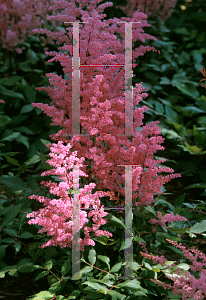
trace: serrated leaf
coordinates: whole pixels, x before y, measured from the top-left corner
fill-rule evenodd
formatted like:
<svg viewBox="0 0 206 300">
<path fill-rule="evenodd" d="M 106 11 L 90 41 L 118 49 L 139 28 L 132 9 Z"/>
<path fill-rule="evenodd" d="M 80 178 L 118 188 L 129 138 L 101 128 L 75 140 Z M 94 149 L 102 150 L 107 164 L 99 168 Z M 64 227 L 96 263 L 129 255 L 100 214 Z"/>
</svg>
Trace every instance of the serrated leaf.
<svg viewBox="0 0 206 300">
<path fill-rule="evenodd" d="M 40 161 L 40 156 L 39 155 L 35 155 L 24 163 L 27 165 L 37 163 Z"/>
<path fill-rule="evenodd" d="M 106 294 L 108 290 L 105 286 L 101 284 L 101 285 L 98 283 L 86 281 L 82 284 L 85 284 L 91 287 L 99 292 Z"/>
<path fill-rule="evenodd" d="M 35 178 L 33 178 L 35 177 L 31 175 L 27 175 L 27 182 L 29 187 L 33 190 L 37 190 L 38 188 L 38 184 Z"/>
<path fill-rule="evenodd" d="M 177 264 L 179 265 L 175 266 L 186 271 L 190 269 L 190 266 L 189 265 L 185 263 L 180 263 L 182 264 Z"/>
<path fill-rule="evenodd" d="M 20 132 L 13 132 L 13 133 L 6 137 L 0 140 L 3 141 L 11 141 L 15 140 L 20 136 Z"/>
<path fill-rule="evenodd" d="M 177 198 L 175 202 L 175 207 L 177 208 L 181 208 L 184 201 L 185 201 L 185 197 L 186 193 L 182 195 Z"/>
<path fill-rule="evenodd" d="M 19 160 L 13 159 L 15 158 L 7 157 L 5 155 L 6 160 L 11 164 L 18 166 L 21 166 L 18 161 Z"/>
<path fill-rule="evenodd" d="M 141 288 L 139 283 L 140 282 L 136 280 L 138 279 L 134 279 L 132 280 L 128 280 L 124 282 L 117 285 L 115 286 L 119 288 L 124 288 L 137 289 Z"/>
<path fill-rule="evenodd" d="M 110 260 L 109 257 L 100 255 L 97 255 L 98 259 L 99 259 L 107 264 L 107 265 L 110 271 L 110 265 L 109 264 Z"/>
<path fill-rule="evenodd" d="M 26 232 L 26 231 L 22 233 L 21 233 L 19 237 L 20 238 L 27 239 L 32 238 L 35 236 L 30 232 Z"/>
<path fill-rule="evenodd" d="M 88 273 L 93 270 L 93 267 L 91 266 L 87 266 L 85 267 L 78 272 L 81 274 L 83 274 Z"/>
<path fill-rule="evenodd" d="M 64 276 L 68 273 L 71 268 L 71 260 L 69 259 L 67 259 L 64 263 L 61 269 L 62 275 L 63 276 Z"/>
<path fill-rule="evenodd" d="M 0 241 L 3 243 L 9 243 L 10 244 L 15 242 L 16 241 L 12 238 L 8 237 L 9 238 L 5 238 Z"/>
<path fill-rule="evenodd" d="M 197 223 L 193 225 L 190 229 L 191 232 L 194 233 L 202 233 L 206 231 L 206 220 L 203 220 L 199 223 Z"/>
<path fill-rule="evenodd" d="M 5 185 L 13 191 L 19 191 L 27 189 L 27 188 L 23 181 L 20 177 L 10 177 L 8 176 L 7 178 L 3 178 L 2 181 L 4 185 Z"/>
<path fill-rule="evenodd" d="M 34 281 L 36 281 L 48 275 L 49 273 L 49 271 L 45 271 L 47 270 L 43 271 L 35 277 Z"/>
<path fill-rule="evenodd" d="M 196 188 L 202 188 L 206 189 L 206 183 L 202 182 L 201 183 L 193 184 L 186 187 L 185 188 L 185 189 Z"/>
<path fill-rule="evenodd" d="M 108 223 L 112 223 L 113 224 L 119 228 L 125 228 L 125 225 L 121 220 L 114 216 L 110 214 L 108 215 L 107 216 Z"/>
<path fill-rule="evenodd" d="M 52 260 L 47 260 L 44 265 L 45 268 L 49 270 L 52 268 L 53 264 Z"/>
<path fill-rule="evenodd" d="M 49 291 L 41 291 L 41 292 L 35 295 L 35 297 L 34 295 L 32 299 L 35 300 L 48 300 L 52 299 L 55 295 L 54 293 L 50 293 Z"/>
<path fill-rule="evenodd" d="M 51 166 L 47 163 L 46 164 L 47 159 L 44 153 L 42 152 L 40 152 L 40 156 L 41 162 L 44 168 L 49 170 L 50 168 L 51 170 Z"/>
<path fill-rule="evenodd" d="M 18 267 L 18 271 L 22 273 L 28 273 L 32 272 L 37 269 L 39 269 L 43 268 L 38 265 L 26 264 L 24 265 L 22 265 Z"/>
<path fill-rule="evenodd" d="M 0 259 L 2 259 L 5 255 L 5 249 L 6 249 L 8 245 L 0 245 Z M 2 278 L 2 277 L 1 276 L 1 278 Z"/>
<path fill-rule="evenodd" d="M 3 221 L 2 226 L 4 226 L 8 224 L 12 221 L 13 221 L 16 216 L 17 216 L 22 205 L 23 204 L 19 204 L 15 206 L 7 213 L 7 214 Z"/>
<path fill-rule="evenodd" d="M 111 295 L 112 299 L 113 300 L 114 299 L 118 299 L 122 300 L 127 297 L 125 296 L 127 295 L 124 295 L 120 293 L 113 290 L 108 290 L 107 294 Z"/>
<path fill-rule="evenodd" d="M 88 299 L 97 299 L 102 298 L 102 294 L 100 293 L 95 292 L 91 292 L 87 294 L 86 297 Z"/>
<path fill-rule="evenodd" d="M 113 273 L 117 272 L 121 269 L 122 263 L 123 262 L 118 262 L 120 263 L 115 264 L 112 268 L 110 272 Z"/>
<path fill-rule="evenodd" d="M 34 103 L 36 100 L 36 90 L 35 92 L 34 88 L 31 87 L 27 84 L 25 88 L 25 94 L 27 99 L 30 103 Z"/>
<path fill-rule="evenodd" d="M 7 273 L 11 276 L 18 277 L 18 270 L 17 269 L 13 269 L 11 270 Z"/>
<path fill-rule="evenodd" d="M 17 241 L 13 246 L 15 249 L 15 256 L 21 249 L 22 245 L 20 241 Z"/>
<path fill-rule="evenodd" d="M 5 229 L 8 234 L 13 237 L 17 237 L 17 231 L 11 228 L 7 228 Z"/>
<path fill-rule="evenodd" d="M 88 257 L 89 262 L 93 265 L 95 264 L 96 260 L 96 252 L 94 248 L 93 248 L 91 249 L 90 249 Z"/>
</svg>

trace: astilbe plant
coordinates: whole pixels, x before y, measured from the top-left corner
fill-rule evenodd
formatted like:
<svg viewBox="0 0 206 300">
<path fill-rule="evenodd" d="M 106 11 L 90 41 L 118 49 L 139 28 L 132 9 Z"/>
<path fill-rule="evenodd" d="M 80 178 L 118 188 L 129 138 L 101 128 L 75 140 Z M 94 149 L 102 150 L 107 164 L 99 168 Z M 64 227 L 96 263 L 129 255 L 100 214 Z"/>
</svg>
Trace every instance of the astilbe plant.
<svg viewBox="0 0 206 300">
<path fill-rule="evenodd" d="M 134 116 L 133 135 L 132 139 L 126 136 L 116 136 L 124 133 L 124 83 L 125 77 L 122 69 L 118 72 L 118 67 L 81 67 L 80 74 L 80 95 L 81 107 L 80 114 L 81 134 L 86 132 L 89 136 L 82 135 L 70 137 L 72 125 L 72 82 L 71 78 L 72 68 L 72 27 L 68 27 L 66 32 L 54 33 L 41 29 L 35 32 L 46 33 L 56 39 L 58 44 L 65 43 L 59 48 L 59 52 L 47 52 L 47 54 L 55 56 L 48 62 L 59 61 L 62 66 L 65 77 L 47 73 L 51 86 L 38 88 L 47 92 L 52 100 L 51 105 L 36 103 L 31 104 L 41 109 L 52 119 L 51 125 L 59 125 L 62 129 L 50 137 L 54 140 L 70 143 L 73 151 L 77 151 L 77 157 L 85 157 L 88 168 L 84 165 L 83 170 L 88 175 L 88 182 L 95 181 L 97 190 L 109 189 L 110 193 L 114 191 L 124 196 L 125 192 L 124 186 L 125 168 L 117 165 L 139 165 L 133 169 L 133 197 L 135 205 L 149 205 L 155 201 L 154 196 L 160 193 L 162 185 L 180 174 L 158 175 L 163 172 L 174 173 L 171 168 L 156 165 L 163 163 L 163 159 L 154 159 L 154 153 L 158 150 L 165 150 L 161 144 L 164 140 L 162 136 L 158 121 L 142 126 L 143 113 L 150 109 L 145 106 L 140 107 L 139 102 L 147 96 L 141 84 L 136 84 L 133 90 Z M 133 24 L 133 43 L 138 39 L 143 42 L 147 39 L 157 40 L 153 37 L 144 33 L 143 27 L 148 25 L 145 14 L 136 11 L 132 19 L 124 17 L 120 19 L 116 18 L 108 20 L 102 20 L 107 15 L 101 14 L 105 8 L 113 4 L 109 2 L 100 5 L 96 5 L 102 0 L 90 1 L 73 1 L 67 2 L 63 0 L 58 2 L 50 9 L 64 9 L 65 15 L 61 12 L 60 16 L 51 16 L 47 19 L 74 23 L 77 19 L 87 23 L 80 25 L 80 59 L 81 65 L 110 64 L 125 64 L 124 46 L 125 26 L 117 23 L 121 21 L 132 22 L 140 22 Z M 153 47 L 141 45 L 133 51 L 133 60 L 150 50 L 156 51 Z M 142 171 L 139 178 L 139 166 Z M 121 35 L 118 39 L 114 33 Z M 87 6 L 87 10 L 82 9 Z M 140 130 L 136 130 L 138 126 Z"/>
<path fill-rule="evenodd" d="M 155 14 L 159 14 L 158 15 L 162 21 L 166 21 L 171 15 L 176 4 L 177 0 L 128 0 L 126 6 L 118 6 L 118 8 L 119 8 L 127 14 L 125 15 L 132 17 L 132 16 L 137 9 L 138 9 L 143 12 L 148 16 L 148 18 L 154 17 Z"/>
<path fill-rule="evenodd" d="M 41 28 L 43 23 L 45 26 L 45 22 L 47 15 L 49 6 L 51 6 L 54 2 L 54 0 L 7 0 L 0 0 L 0 29 L 1 27 L 0 36 L 0 41 L 2 48 L 11 51 L 15 51 L 20 54 L 25 47 L 18 45 L 19 42 L 23 43 L 26 38 L 28 34 L 32 35 L 32 29 L 37 28 Z M 47 42 L 52 42 L 52 39 L 47 40 Z M 43 46 L 46 43 L 42 43 Z"/>
<path fill-rule="evenodd" d="M 52 159 L 46 161 L 55 168 L 42 173 L 42 176 L 51 175 L 56 175 L 61 182 L 58 183 L 49 181 L 48 182 L 42 181 L 41 184 L 50 188 L 50 193 L 59 197 L 56 199 L 48 199 L 47 197 L 34 195 L 29 197 L 29 198 L 38 200 L 39 202 L 44 204 L 45 207 L 26 215 L 30 219 L 28 223 L 42 226 L 38 233 L 46 232 L 48 236 L 52 236 L 52 238 L 46 243 L 41 246 L 43 248 L 49 246 L 72 247 L 73 233 L 74 215 L 72 210 L 73 204 L 73 200 L 71 190 L 73 190 L 73 172 L 68 170 L 78 165 L 79 169 L 79 175 L 84 177 L 89 176 L 82 172 L 81 169 L 85 158 L 78 159 L 76 156 L 77 152 L 71 152 L 71 145 L 67 144 L 65 147 L 61 141 L 56 144 L 48 145 L 50 148 L 50 154 L 49 154 Z M 112 234 L 104 230 L 97 229 L 108 221 L 102 218 L 108 214 L 104 211 L 104 207 L 100 202 L 99 198 L 105 195 L 96 192 L 92 195 L 91 191 L 95 186 L 94 182 L 89 184 L 79 189 L 79 200 L 81 209 L 80 214 L 80 222 L 79 227 L 80 229 L 84 228 L 84 239 L 80 239 L 80 250 L 83 251 L 85 245 L 90 245 L 94 246 L 95 242 L 91 238 L 90 234 L 98 236 L 106 235 L 108 236 L 112 236 Z M 92 228 L 85 225 L 92 217 L 93 221 L 93 225 Z M 89 213 L 85 211 L 91 209 Z"/>
</svg>

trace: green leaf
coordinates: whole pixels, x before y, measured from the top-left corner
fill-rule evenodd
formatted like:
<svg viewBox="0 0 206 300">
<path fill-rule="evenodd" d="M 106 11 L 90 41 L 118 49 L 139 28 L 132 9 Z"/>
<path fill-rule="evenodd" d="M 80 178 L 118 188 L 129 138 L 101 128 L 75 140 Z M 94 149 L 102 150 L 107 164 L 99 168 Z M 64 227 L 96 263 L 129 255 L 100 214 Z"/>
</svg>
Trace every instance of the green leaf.
<svg viewBox="0 0 206 300">
<path fill-rule="evenodd" d="M 190 266 L 189 265 L 185 263 L 182 263 L 176 266 L 177 267 L 186 271 L 190 269 Z"/>
<path fill-rule="evenodd" d="M 68 273 L 71 268 L 71 260 L 69 259 L 67 259 L 64 263 L 61 269 L 62 275 L 63 276 L 64 276 Z"/>
<path fill-rule="evenodd" d="M 20 136 L 16 139 L 18 143 L 20 143 L 24 144 L 27 148 L 28 150 L 29 148 L 29 138 L 25 136 L 24 137 L 21 133 Z"/>
<path fill-rule="evenodd" d="M 26 104 L 28 105 L 24 105 L 21 109 L 20 114 L 28 113 L 29 112 L 33 110 L 35 108 L 30 104 Z"/>
<path fill-rule="evenodd" d="M 205 111 L 196 107 L 192 106 L 184 106 L 186 107 L 182 107 L 180 111 L 186 111 L 191 113 L 192 114 L 205 113 Z"/>
<path fill-rule="evenodd" d="M 120 263 L 115 264 L 112 268 L 110 272 L 112 273 L 116 273 L 117 272 L 121 269 L 122 263 L 123 262 L 118 262 Z"/>
<path fill-rule="evenodd" d="M 42 300 L 40 299 L 44 300 L 48 300 L 52 299 L 55 295 L 54 293 L 50 293 L 49 291 L 42 291 L 40 292 L 34 296 L 33 296 L 32 300 Z"/>
<path fill-rule="evenodd" d="M 30 66 L 30 64 L 27 60 L 26 62 L 23 62 L 19 63 L 19 69 L 25 72 L 32 72 L 32 70 Z"/>
<path fill-rule="evenodd" d="M 13 191 L 19 191 L 27 189 L 27 188 L 23 181 L 20 177 L 9 177 L 8 175 L 8 178 L 4 178 L 2 179 L 2 183 L 12 190 Z"/>
<path fill-rule="evenodd" d="M 3 243 L 9 243 L 10 244 L 15 242 L 16 241 L 12 238 L 8 237 L 9 238 L 5 238 L 0 241 Z"/>
<path fill-rule="evenodd" d="M 35 236 L 30 232 L 26 232 L 26 231 L 22 233 L 19 235 L 19 238 L 27 239 L 32 238 Z"/>
<path fill-rule="evenodd" d="M 93 248 L 91 249 L 90 249 L 88 257 L 89 262 L 93 265 L 95 265 L 96 259 L 96 252 L 94 248 Z"/>
<path fill-rule="evenodd" d="M 6 137 L 0 140 L 3 141 L 11 141 L 15 140 L 20 136 L 20 132 L 13 132 L 13 133 Z"/>
<path fill-rule="evenodd" d="M 38 265 L 26 264 L 24 265 L 22 265 L 18 267 L 18 271 L 22 273 L 28 273 L 32 272 L 37 269 L 39 269 L 43 268 Z"/>
<path fill-rule="evenodd" d="M 22 77 L 23 76 L 18 76 L 14 75 L 16 76 L 12 76 L 8 78 L 8 80 L 3 84 L 10 86 L 12 86 L 16 84 Z"/>
<path fill-rule="evenodd" d="M 190 146 L 186 141 L 184 142 L 187 149 L 188 149 L 191 154 L 192 151 L 192 155 L 194 153 L 195 154 L 199 153 L 202 149 L 197 147 L 198 146 Z"/>
<path fill-rule="evenodd" d="M 175 203 L 175 207 L 177 208 L 181 208 L 183 203 L 184 203 L 185 199 L 185 197 L 186 193 L 183 194 L 176 199 Z"/>
<path fill-rule="evenodd" d="M 26 165 L 38 163 L 40 160 L 40 156 L 39 155 L 35 155 L 33 156 L 28 160 L 25 162 Z"/>
<path fill-rule="evenodd" d="M 167 206 L 174 212 L 175 209 L 173 205 L 170 203 L 168 201 L 159 199 L 159 201 L 158 199 L 155 203 L 155 207 L 157 205 L 162 205 L 163 207 Z"/>
<path fill-rule="evenodd" d="M 39 60 L 36 54 L 33 50 L 29 48 L 27 51 L 26 56 L 27 60 L 31 62 L 31 64 L 37 64 L 35 63 Z"/>
<path fill-rule="evenodd" d="M 42 143 L 46 146 L 47 144 L 51 144 L 51 142 L 47 140 L 43 139 L 40 139 Z"/>
<path fill-rule="evenodd" d="M 102 261 L 106 263 L 110 271 L 110 265 L 109 264 L 110 260 L 109 257 L 100 255 L 97 255 L 98 258 Z"/>
<path fill-rule="evenodd" d="M 7 228 L 5 229 L 8 234 L 13 237 L 17 237 L 17 231 L 11 228 Z"/>
<path fill-rule="evenodd" d="M 0 93 L 6 97 L 8 98 L 12 98 L 21 100 L 25 100 L 24 96 L 22 94 L 15 92 L 11 90 L 8 90 L 2 86 L 0 86 Z"/>
<path fill-rule="evenodd" d="M 170 107 L 166 106 L 165 108 L 165 112 L 167 119 L 175 123 L 178 123 L 178 114 Z"/>
<path fill-rule="evenodd" d="M 6 249 L 8 245 L 0 245 L 0 259 L 4 258 L 5 254 L 5 249 Z M 1 278 L 2 278 L 2 277 L 1 276 Z"/>
<path fill-rule="evenodd" d="M 48 275 L 49 273 L 50 272 L 45 270 L 43 271 L 35 277 L 34 281 L 36 281 Z"/>
<path fill-rule="evenodd" d="M 17 160 L 13 158 L 9 157 L 5 157 L 6 159 L 9 163 L 17 166 L 21 166 Z"/>
<path fill-rule="evenodd" d="M 17 241 L 13 246 L 15 249 L 15 256 L 21 249 L 21 247 L 22 245 L 20 241 Z"/>
<path fill-rule="evenodd" d="M 18 270 L 17 269 L 13 269 L 11 270 L 7 273 L 11 276 L 19 277 L 18 276 Z"/>
<path fill-rule="evenodd" d="M 3 227 L 8 224 L 12 221 L 13 221 L 15 217 L 16 217 L 19 212 L 20 208 L 21 208 L 22 204 L 17 204 L 19 205 L 14 206 L 7 214 L 3 221 L 2 225 Z"/>
<path fill-rule="evenodd" d="M 82 269 L 81 269 L 79 273 L 82 274 L 88 273 L 93 270 L 93 267 L 91 266 L 87 266 L 85 267 Z"/>
<path fill-rule="evenodd" d="M 113 290 L 108 290 L 107 294 L 111 295 L 112 299 L 113 300 L 118 299 L 122 300 L 127 297 L 125 296 L 127 295 L 124 295 L 120 293 Z"/>
<path fill-rule="evenodd" d="M 195 61 L 198 63 L 201 63 L 203 59 L 202 54 L 198 52 L 195 52 L 193 56 Z"/>
<path fill-rule="evenodd" d="M 86 297 L 88 299 L 97 299 L 102 298 L 102 294 L 100 293 L 95 292 L 91 292 L 87 294 Z"/>
<path fill-rule="evenodd" d="M 52 260 L 47 260 L 44 265 L 45 268 L 49 270 L 52 268 L 53 264 Z"/>
<path fill-rule="evenodd" d="M 12 119 L 6 115 L 1 115 L 0 118 L 0 127 L 3 127 L 10 122 L 11 122 Z"/>
<path fill-rule="evenodd" d="M 30 188 L 34 190 L 37 190 L 38 188 L 38 184 L 35 178 L 31 175 L 27 175 L 27 182 Z"/>
<path fill-rule="evenodd" d="M 202 188 L 206 189 L 206 183 L 204 182 L 200 182 L 202 183 L 193 184 L 186 187 L 183 189 L 197 188 Z"/>
<path fill-rule="evenodd" d="M 44 168 L 49 170 L 50 168 L 51 170 L 51 166 L 47 163 L 46 162 L 47 160 L 45 154 L 42 152 L 40 152 L 40 156 L 41 162 Z"/>
<path fill-rule="evenodd" d="M 101 284 L 101 285 L 97 283 L 93 282 L 86 281 L 82 283 L 85 284 L 100 292 L 105 294 L 106 295 L 108 290 L 105 286 Z"/>
<path fill-rule="evenodd" d="M 78 290 L 73 290 L 69 297 L 68 296 L 68 300 L 73 299 L 77 299 L 81 292 Z"/>
<path fill-rule="evenodd" d="M 155 109 L 159 114 L 163 115 L 164 113 L 164 107 L 161 103 L 157 102 L 155 102 Z"/>
<path fill-rule="evenodd" d="M 115 286 L 119 288 L 124 288 L 137 289 L 141 288 L 139 283 L 140 282 L 135 279 L 131 280 L 128 280 L 124 282 L 117 285 Z"/>
<path fill-rule="evenodd" d="M 181 250 L 180 250 L 173 246 L 169 245 L 165 245 L 163 246 L 171 250 L 177 254 L 178 255 L 182 256 L 182 254 Z"/>
<path fill-rule="evenodd" d="M 193 225 L 190 229 L 191 232 L 194 233 L 202 233 L 206 231 L 206 220 L 203 220 L 199 223 L 197 223 Z"/>
<path fill-rule="evenodd" d="M 179 27 L 181 28 L 176 28 L 174 29 L 175 33 L 184 35 L 188 35 L 189 37 L 190 33 L 186 27 Z"/>
<path fill-rule="evenodd" d="M 25 95 L 27 99 L 30 103 L 34 103 L 36 100 L 36 93 L 35 89 L 30 86 L 27 84 L 25 88 Z"/>
<path fill-rule="evenodd" d="M 179 82 L 175 80 L 172 80 L 172 85 L 174 86 L 184 94 L 193 98 L 194 99 L 195 99 L 199 97 L 199 93 L 195 86 L 192 84 L 188 84 Z"/>
<path fill-rule="evenodd" d="M 110 214 L 108 214 L 107 217 L 108 223 L 109 223 L 113 224 L 119 228 L 125 228 L 125 225 L 121 220 L 114 216 Z"/>
</svg>

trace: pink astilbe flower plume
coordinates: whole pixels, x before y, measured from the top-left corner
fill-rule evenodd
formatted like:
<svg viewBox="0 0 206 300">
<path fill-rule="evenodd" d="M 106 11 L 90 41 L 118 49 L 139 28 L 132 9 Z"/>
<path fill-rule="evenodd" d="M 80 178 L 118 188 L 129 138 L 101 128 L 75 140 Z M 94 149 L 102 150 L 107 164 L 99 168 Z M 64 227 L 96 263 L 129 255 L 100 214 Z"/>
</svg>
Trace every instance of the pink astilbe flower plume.
<svg viewBox="0 0 206 300">
<path fill-rule="evenodd" d="M 72 127 L 72 62 L 73 48 L 72 44 L 73 34 L 73 27 L 67 27 L 67 32 L 54 33 L 43 30 L 36 30 L 54 37 L 58 43 L 63 45 L 59 48 L 59 52 L 45 52 L 53 57 L 48 62 L 59 61 L 66 76 L 62 77 L 54 74 L 47 74 L 51 86 L 38 88 L 47 92 L 52 101 L 50 105 L 38 103 L 31 104 L 41 109 L 52 119 L 51 125 L 60 126 L 61 130 L 55 134 L 50 136 L 53 140 L 72 144 L 72 151 L 77 151 L 77 157 L 86 157 L 86 163 L 89 167 L 84 166 L 83 170 L 88 175 L 88 182 L 95 182 L 97 190 L 108 190 L 125 196 L 125 168 L 117 165 L 136 165 L 133 169 L 134 190 L 133 197 L 135 205 L 149 205 L 155 201 L 154 196 L 161 193 L 161 186 L 173 178 L 181 176 L 177 174 L 170 174 L 163 176 L 158 174 L 163 172 L 170 173 L 175 172 L 170 168 L 162 166 L 163 159 L 156 160 L 153 156 L 157 150 L 165 150 L 161 144 L 164 140 L 162 136 L 158 121 L 142 126 L 143 113 L 150 109 L 145 106 L 140 106 L 138 102 L 147 97 L 141 83 L 136 85 L 133 90 L 134 119 L 132 140 L 126 136 L 117 136 L 125 133 L 125 102 L 124 98 L 125 72 L 123 67 L 103 67 L 102 64 L 115 65 L 125 65 L 125 24 L 119 23 L 124 21 L 129 22 L 134 21 L 132 33 L 133 41 L 139 40 L 144 43 L 146 39 L 156 40 L 156 38 L 144 33 L 143 27 L 150 26 L 145 19 L 146 15 L 136 10 L 132 19 L 124 17 L 120 19 L 116 18 L 105 21 L 103 11 L 106 7 L 112 6 L 111 2 L 98 5 L 102 0 L 68 1 L 60 0 L 51 9 L 65 10 L 63 15 L 51 16 L 47 19 L 62 22 L 73 22 L 79 20 L 86 23 L 79 25 L 80 65 L 101 65 L 97 67 L 80 66 L 80 119 L 81 133 L 86 132 L 89 136 L 70 136 Z M 147 51 L 156 51 L 153 47 L 141 45 L 133 51 L 133 61 Z M 136 131 L 137 127 L 141 127 L 141 131 Z"/>
<path fill-rule="evenodd" d="M 50 193 L 57 196 L 58 198 L 52 200 L 43 196 L 32 195 L 28 198 L 35 199 L 44 204 L 45 207 L 31 213 L 27 214 L 27 218 L 32 218 L 27 222 L 30 224 L 37 224 L 43 227 L 37 232 L 40 233 L 46 232 L 48 236 L 52 236 L 52 238 L 40 247 L 44 248 L 48 246 L 72 247 L 73 234 L 72 227 L 74 217 L 72 212 L 73 202 L 71 190 L 73 189 L 73 172 L 68 170 L 73 169 L 74 165 L 79 165 L 79 176 L 88 177 L 81 169 L 83 165 L 84 157 L 78 159 L 76 151 L 71 153 L 71 145 L 67 144 L 65 147 L 61 141 L 56 144 L 48 145 L 50 148 L 50 159 L 46 162 L 55 168 L 42 173 L 42 176 L 51 175 L 57 175 L 61 181 L 59 183 L 48 181 L 49 182 L 42 181 L 41 184 L 50 188 Z M 108 214 L 104 211 L 104 207 L 100 202 L 99 197 L 104 196 L 104 193 L 96 193 L 92 194 L 91 190 L 95 187 L 95 183 L 91 183 L 79 189 L 80 215 L 80 223 L 79 228 L 84 230 L 84 239 L 80 239 L 80 250 L 83 251 L 85 245 L 90 245 L 94 246 L 95 242 L 90 238 L 94 235 L 99 236 L 105 235 L 112 236 L 112 234 L 104 230 L 99 230 L 99 227 L 107 222 L 107 220 L 102 218 Z M 92 227 L 86 226 L 90 219 L 92 219 L 93 223 Z M 90 210 L 87 214 L 86 210 Z"/>
</svg>

